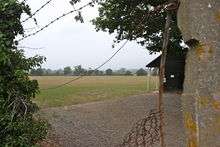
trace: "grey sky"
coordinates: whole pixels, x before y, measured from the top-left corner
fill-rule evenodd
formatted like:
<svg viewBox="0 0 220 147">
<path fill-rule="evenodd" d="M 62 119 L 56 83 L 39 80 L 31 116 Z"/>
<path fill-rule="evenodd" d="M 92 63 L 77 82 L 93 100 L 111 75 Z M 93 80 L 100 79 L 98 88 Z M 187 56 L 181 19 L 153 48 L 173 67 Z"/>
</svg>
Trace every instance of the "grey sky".
<svg viewBox="0 0 220 147">
<path fill-rule="evenodd" d="M 31 56 L 39 54 L 47 57 L 47 62 L 42 67 L 55 69 L 62 68 L 65 66 L 70 66 L 81 65 L 86 68 L 95 68 L 103 62 L 113 54 L 120 46 L 120 44 L 113 48 L 112 49 L 112 44 L 114 37 L 104 32 L 96 32 L 93 25 L 88 21 L 97 16 L 97 8 L 88 8 L 83 11 L 83 15 L 86 21 L 84 24 L 76 23 L 74 19 L 74 13 L 68 16 L 52 25 L 44 31 L 32 37 L 28 38 L 21 42 L 19 46 L 37 47 L 45 47 L 40 50 L 31 50 L 25 49 L 27 56 Z M 113 60 L 101 69 L 111 68 L 116 69 L 123 67 L 131 69 L 132 68 L 144 68 L 146 64 L 154 58 L 155 58 L 155 55 L 149 55 L 148 51 L 139 45 L 134 42 L 129 42 L 125 47 Z M 38 22 L 39 28 L 45 25 L 52 20 L 60 15 L 73 9 L 68 0 L 53 0 L 47 7 L 40 11 L 36 17 Z M 27 0 L 33 12 L 48 0 Z M 26 23 L 24 23 L 25 28 L 31 28 L 36 26 L 32 20 L 30 20 Z M 76 8 L 85 3 L 89 0 L 82 0 L 84 2 L 74 7 Z M 26 32 L 27 35 L 35 30 L 31 30 L 31 32 Z M 27 18 L 24 15 L 23 18 Z"/>
</svg>

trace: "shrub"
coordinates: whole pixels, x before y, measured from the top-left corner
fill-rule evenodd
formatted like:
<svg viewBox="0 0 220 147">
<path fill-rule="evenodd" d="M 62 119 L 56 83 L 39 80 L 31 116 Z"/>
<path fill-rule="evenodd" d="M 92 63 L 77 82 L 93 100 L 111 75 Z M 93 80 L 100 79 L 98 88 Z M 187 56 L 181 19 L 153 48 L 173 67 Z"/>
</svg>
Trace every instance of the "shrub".
<svg viewBox="0 0 220 147">
<path fill-rule="evenodd" d="M 20 36 L 24 34 L 23 28 L 21 24 L 20 19 L 22 13 L 26 13 L 30 16 L 30 9 L 25 3 L 21 3 L 16 0 L 1 0 L 0 5 L 0 146 L 13 147 L 29 147 L 34 145 L 40 140 L 44 138 L 47 134 L 47 123 L 39 119 L 35 119 L 33 115 L 38 109 L 37 105 L 31 101 L 35 96 L 39 89 L 37 81 L 29 79 L 28 74 L 31 69 L 40 66 L 45 59 L 44 57 L 38 56 L 27 58 L 24 55 L 24 51 L 17 48 L 18 42 L 15 41 L 15 37 L 20 34 Z"/>
</svg>

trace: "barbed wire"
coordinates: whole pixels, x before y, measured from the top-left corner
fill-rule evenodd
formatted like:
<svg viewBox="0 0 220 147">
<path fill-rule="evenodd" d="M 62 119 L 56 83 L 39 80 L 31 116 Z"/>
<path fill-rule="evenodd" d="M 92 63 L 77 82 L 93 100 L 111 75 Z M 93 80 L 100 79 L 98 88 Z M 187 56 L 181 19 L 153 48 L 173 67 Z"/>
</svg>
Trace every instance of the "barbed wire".
<svg viewBox="0 0 220 147">
<path fill-rule="evenodd" d="M 96 68 L 93 70 L 92 74 L 96 72 L 94 71 L 97 71 L 98 70 L 109 62 L 123 49 L 128 42 L 128 40 L 126 40 L 122 45 L 113 55 L 100 65 Z M 80 79 L 84 78 L 86 75 L 82 75 L 84 74 L 80 75 L 77 77 L 65 83 L 61 84 L 57 86 L 52 87 L 43 89 L 39 89 L 41 90 L 45 90 L 56 89 L 62 87 L 71 83 Z"/>
<path fill-rule="evenodd" d="M 25 33 L 30 33 L 37 30 L 38 29 L 42 27 L 38 25 L 37 26 L 28 28 L 25 28 L 23 29 Z"/>
<path fill-rule="evenodd" d="M 24 3 L 28 1 L 26 0 L 21 1 L 24 2 Z"/>
<path fill-rule="evenodd" d="M 46 6 L 53 0 L 50 0 L 48 1 L 44 4 L 38 9 L 30 16 L 22 21 L 20 22 L 23 23 L 24 23 L 30 19 L 34 17 L 32 16 L 34 16 Z"/>
<path fill-rule="evenodd" d="M 97 70 L 104 66 L 105 65 L 113 59 L 121 50 L 125 47 L 129 40 L 126 40 L 122 45 L 113 55 L 100 65 L 98 67 L 93 70 L 92 74 Z M 71 83 L 80 79 L 81 79 L 87 75 L 79 75 L 79 76 L 65 83 L 61 84 L 57 86 L 47 88 L 43 89 L 39 89 L 41 90 L 45 90 L 43 91 L 47 90 L 56 89 L 62 87 Z M 144 20 L 152 14 L 152 12 L 148 12 L 150 13 L 146 13 L 143 17 L 140 22 L 134 30 L 138 30 L 138 32 L 140 28 L 139 28 L 142 24 Z M 132 32 L 134 33 L 137 31 Z M 77 11 L 76 8 L 75 10 Z"/>
<path fill-rule="evenodd" d="M 26 28 L 22 29 L 25 31 L 31 30 L 34 30 L 40 27 L 38 26 L 34 27 Z"/>
<path fill-rule="evenodd" d="M 33 33 L 27 35 L 22 38 L 17 40 L 17 42 L 19 42 L 27 38 L 35 35 L 44 30 L 54 23 L 58 21 L 68 15 L 81 10 L 86 7 L 90 6 L 93 2 L 90 2 L 86 4 L 77 9 L 69 11 L 70 12 L 65 13 L 62 15 L 53 20 L 43 27 L 37 31 Z"/>
<path fill-rule="evenodd" d="M 40 50 L 44 48 L 42 47 L 37 48 L 25 46 L 18 46 L 18 48 L 23 49 L 38 50 Z"/>
</svg>

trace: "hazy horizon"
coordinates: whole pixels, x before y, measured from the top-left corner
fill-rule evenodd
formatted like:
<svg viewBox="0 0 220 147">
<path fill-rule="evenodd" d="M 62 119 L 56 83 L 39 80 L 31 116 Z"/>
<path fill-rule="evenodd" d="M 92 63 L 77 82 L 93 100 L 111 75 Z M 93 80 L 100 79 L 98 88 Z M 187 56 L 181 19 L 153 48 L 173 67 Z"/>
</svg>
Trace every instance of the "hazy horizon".
<svg viewBox="0 0 220 147">
<path fill-rule="evenodd" d="M 42 65 L 42 68 L 58 69 L 67 66 L 72 66 L 81 65 L 85 68 L 90 68 L 94 69 L 105 61 L 119 48 L 121 44 L 116 45 L 116 47 L 112 48 L 114 37 L 105 32 L 96 32 L 95 27 L 89 21 L 97 16 L 97 7 L 93 8 L 87 8 L 83 11 L 83 15 L 85 19 L 85 23 L 83 24 L 75 22 L 74 17 L 75 15 L 72 14 L 57 22 L 52 25 L 48 28 L 36 35 L 26 39 L 19 44 L 19 46 L 23 46 L 37 48 L 43 48 L 39 50 L 35 50 L 25 49 L 25 53 L 28 57 L 33 56 L 37 54 L 45 56 L 47 58 L 47 62 Z M 100 69 L 105 69 L 110 68 L 115 70 L 120 68 L 135 69 L 144 68 L 148 62 L 154 59 L 158 55 L 149 55 L 149 52 L 143 47 L 139 45 L 134 41 L 128 43 L 123 50 L 112 59 L 113 60 Z M 36 29 L 25 33 L 28 34 L 37 30 L 52 20 L 66 12 L 73 10 L 72 6 L 69 4 L 69 0 L 60 1 L 58 0 L 54 0 L 37 14 L 36 17 L 38 24 L 38 26 L 35 25 L 33 20 L 30 19 L 28 22 L 24 23 L 24 28 L 29 28 L 36 27 Z M 45 0 L 40 0 L 36 1 L 30 0 L 26 2 L 30 5 L 33 13 L 35 11 L 47 1 Z M 85 2 L 79 4 L 74 8 L 77 8 L 86 3 L 87 0 L 83 1 Z M 24 20 L 27 16 L 23 16 Z"/>
</svg>

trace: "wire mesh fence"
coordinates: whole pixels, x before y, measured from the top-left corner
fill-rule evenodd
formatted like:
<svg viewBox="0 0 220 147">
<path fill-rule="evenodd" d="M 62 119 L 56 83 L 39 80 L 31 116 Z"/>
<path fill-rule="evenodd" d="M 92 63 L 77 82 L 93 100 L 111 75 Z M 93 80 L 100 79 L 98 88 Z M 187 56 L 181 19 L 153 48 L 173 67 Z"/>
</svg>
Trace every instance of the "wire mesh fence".
<svg viewBox="0 0 220 147">
<path fill-rule="evenodd" d="M 126 136 L 123 141 L 123 143 L 119 146 L 122 147 L 151 147 L 156 144 L 160 142 L 160 127 L 159 116 L 160 116 L 162 112 L 161 113 L 156 110 L 151 110 L 147 116 L 136 123 L 130 131 Z"/>
</svg>

